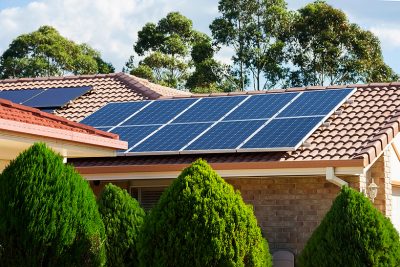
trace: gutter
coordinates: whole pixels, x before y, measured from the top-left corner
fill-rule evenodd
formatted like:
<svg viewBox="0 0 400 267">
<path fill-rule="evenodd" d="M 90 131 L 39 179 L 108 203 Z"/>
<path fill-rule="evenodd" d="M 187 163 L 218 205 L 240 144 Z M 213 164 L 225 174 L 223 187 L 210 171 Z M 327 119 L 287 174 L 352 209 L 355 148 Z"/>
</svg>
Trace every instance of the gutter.
<svg viewBox="0 0 400 267">
<path fill-rule="evenodd" d="M 335 172 L 333 167 L 327 167 L 326 170 L 326 180 L 340 187 L 340 188 L 344 186 L 348 186 L 348 183 L 345 181 L 341 179 L 335 175 Z"/>
</svg>

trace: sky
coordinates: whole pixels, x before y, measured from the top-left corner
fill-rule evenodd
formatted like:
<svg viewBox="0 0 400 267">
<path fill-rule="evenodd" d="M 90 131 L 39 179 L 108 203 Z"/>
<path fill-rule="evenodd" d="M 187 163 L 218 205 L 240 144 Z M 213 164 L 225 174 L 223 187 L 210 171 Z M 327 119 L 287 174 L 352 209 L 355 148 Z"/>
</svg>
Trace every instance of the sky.
<svg viewBox="0 0 400 267">
<path fill-rule="evenodd" d="M 145 23 L 157 21 L 171 11 L 178 11 L 192 20 L 195 29 L 211 34 L 208 27 L 214 18 L 218 17 L 218 0 L 39 0 L 35 1 L 21 0 L 0 0 L 0 53 L 4 52 L 12 40 L 19 35 L 37 30 L 42 25 L 52 25 L 64 36 L 78 43 L 84 42 L 101 52 L 103 59 L 111 63 L 116 67 L 116 71 L 120 71 L 129 57 L 133 52 L 133 45 L 137 38 L 137 33 Z M 362 28 L 370 30 L 379 37 L 385 62 L 400 74 L 400 6 L 400 0 L 387 1 L 379 0 L 339 0 L 331 1 L 327 0 L 329 4 L 344 11 L 352 22 L 359 24 Z M 287 0 L 288 8 L 295 10 L 312 1 L 296 0 Z M 223 49 L 218 55 L 218 59 L 228 63 L 232 52 L 228 49 Z"/>
</svg>

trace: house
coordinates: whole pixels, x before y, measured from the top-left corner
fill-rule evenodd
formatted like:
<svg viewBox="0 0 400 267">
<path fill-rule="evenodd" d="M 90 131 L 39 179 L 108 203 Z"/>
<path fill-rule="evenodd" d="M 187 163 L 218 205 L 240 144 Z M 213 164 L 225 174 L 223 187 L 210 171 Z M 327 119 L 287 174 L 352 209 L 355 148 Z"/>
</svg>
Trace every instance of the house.
<svg viewBox="0 0 400 267">
<path fill-rule="evenodd" d="M 95 193 L 99 193 L 106 183 L 112 182 L 127 190 L 141 202 L 144 207 L 149 208 L 156 202 L 162 192 L 180 172 L 184 168 L 199 157 L 206 159 L 219 174 L 236 188 L 240 190 L 245 201 L 253 205 L 259 223 L 269 242 L 272 251 L 286 249 L 295 253 L 299 252 L 330 207 L 333 200 L 339 192 L 341 185 L 346 184 L 368 195 L 372 184 L 379 186 L 373 203 L 383 214 L 392 219 L 396 227 L 400 230 L 400 138 L 398 134 L 400 125 L 400 83 L 382 83 L 378 84 L 347 85 L 342 87 L 357 89 L 353 95 L 344 103 L 315 131 L 307 139 L 304 145 L 293 151 L 237 153 L 149 155 L 85 158 L 71 160 L 79 172 L 90 181 Z M 232 95 L 273 94 L 285 92 L 308 92 L 314 90 L 328 90 L 339 87 L 317 87 L 295 88 L 257 92 L 246 92 L 225 94 L 193 95 L 166 88 L 161 91 L 147 87 L 147 91 L 132 89 L 137 83 L 136 78 L 122 74 L 115 74 L 97 79 L 93 76 L 85 77 L 56 78 L 57 83 L 64 87 L 63 80 L 71 85 L 102 86 L 116 80 L 114 87 L 123 86 L 130 97 L 116 97 L 111 84 L 107 89 L 109 94 L 99 91 L 79 97 L 60 109 L 55 110 L 56 114 L 78 121 L 92 113 L 107 102 L 160 98 L 162 94 L 167 97 L 180 99 L 184 98 L 215 97 Z M 12 90 L 35 88 L 45 85 L 49 87 L 55 86 L 53 79 L 19 79 L 14 81 L 4 80 L 0 82 L 0 88 Z"/>
</svg>

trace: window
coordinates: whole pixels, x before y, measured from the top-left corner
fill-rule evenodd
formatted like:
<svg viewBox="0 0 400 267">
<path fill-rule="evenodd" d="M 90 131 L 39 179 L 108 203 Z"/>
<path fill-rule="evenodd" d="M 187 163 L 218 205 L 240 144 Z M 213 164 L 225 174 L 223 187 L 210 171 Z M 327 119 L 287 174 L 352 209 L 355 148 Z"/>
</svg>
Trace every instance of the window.
<svg viewBox="0 0 400 267">
<path fill-rule="evenodd" d="M 162 194 L 166 188 L 167 187 L 130 187 L 130 192 L 133 197 L 138 200 L 138 201 L 145 210 L 149 210 L 155 206 Z"/>
</svg>

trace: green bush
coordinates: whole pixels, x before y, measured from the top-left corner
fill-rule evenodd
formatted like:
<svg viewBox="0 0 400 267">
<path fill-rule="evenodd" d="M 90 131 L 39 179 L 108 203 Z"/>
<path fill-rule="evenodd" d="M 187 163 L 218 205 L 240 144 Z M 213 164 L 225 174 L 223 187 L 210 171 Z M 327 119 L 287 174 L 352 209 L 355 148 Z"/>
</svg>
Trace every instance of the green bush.
<svg viewBox="0 0 400 267">
<path fill-rule="evenodd" d="M 157 204 L 146 218 L 139 240 L 139 256 L 140 266 L 271 266 L 271 257 L 268 250 L 268 244 L 263 239 L 255 217 L 252 208 L 244 203 L 239 193 L 234 191 L 233 187 L 224 181 L 205 161 L 198 160 L 184 170 L 181 174 L 163 194 Z"/>
<path fill-rule="evenodd" d="M 105 227 L 107 240 L 106 241 L 107 266 L 138 266 L 137 239 L 139 232 L 146 214 L 137 201 L 129 195 L 127 191 L 120 188 L 112 184 L 108 184 L 103 191 L 98 201 L 99 209 Z"/>
<path fill-rule="evenodd" d="M 314 232 L 299 257 L 299 265 L 306 267 L 318 267 L 345 266 L 349 267 L 362 266 L 400 266 L 400 249 L 399 236 L 389 219 L 385 218 L 372 204 L 363 194 L 347 187 L 343 187 L 342 191 L 335 200 L 330 210 L 326 215 L 319 226 Z"/>
<path fill-rule="evenodd" d="M 0 176 L 0 243 L 2 247 L 0 262 L 1 266 L 102 266 L 105 262 L 105 250 L 103 245 L 105 238 L 104 227 L 98 211 L 94 195 L 87 182 L 76 172 L 72 166 L 65 165 L 61 156 L 55 153 L 43 144 L 36 144 L 22 153 L 8 165 Z"/>
</svg>

